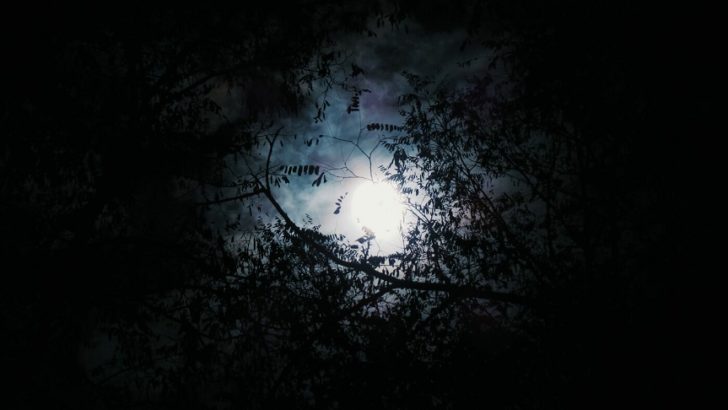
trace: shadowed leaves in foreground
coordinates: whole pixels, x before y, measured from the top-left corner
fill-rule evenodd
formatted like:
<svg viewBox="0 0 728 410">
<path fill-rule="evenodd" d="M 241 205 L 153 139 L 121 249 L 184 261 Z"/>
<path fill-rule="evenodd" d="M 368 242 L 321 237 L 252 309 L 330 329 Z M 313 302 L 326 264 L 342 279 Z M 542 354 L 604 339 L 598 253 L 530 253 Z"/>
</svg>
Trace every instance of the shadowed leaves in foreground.
<svg viewBox="0 0 728 410">
<path fill-rule="evenodd" d="M 638 36 L 639 9 L 630 14 L 604 8 L 608 26 L 591 20 L 592 10 L 562 6 L 522 7 L 495 0 L 484 4 L 434 2 L 425 7 L 405 3 L 372 8 L 325 2 L 280 7 L 261 5 L 223 13 L 200 6 L 194 10 L 154 10 L 44 20 L 12 49 L 12 83 L 3 97 L 2 216 L 2 255 L 8 265 L 3 295 L 3 364 L 16 384 L 8 407 L 101 408 L 468 408 L 555 408 L 608 406 L 631 396 L 635 405 L 655 404 L 656 392 L 675 387 L 663 360 L 671 346 L 663 342 L 673 265 L 678 263 L 680 242 L 669 232 L 682 232 L 676 204 L 662 202 L 675 179 L 666 166 L 674 150 L 667 140 L 656 146 L 653 92 L 660 87 L 652 74 L 656 63 L 641 51 L 652 39 Z M 400 101 L 401 122 L 365 124 L 361 133 L 379 137 L 388 157 L 380 169 L 405 197 L 413 221 L 405 233 L 403 249 L 390 255 L 371 255 L 372 234 L 357 240 L 321 232 L 314 223 L 296 224 L 276 195 L 303 180 L 306 190 L 321 189 L 331 171 L 314 161 L 280 165 L 275 155 L 284 140 L 282 121 L 323 92 L 352 91 L 337 72 L 359 80 L 369 74 L 333 51 L 346 36 L 372 37 L 367 21 L 401 31 L 412 20 L 423 30 L 467 28 L 466 45 L 496 53 L 491 65 L 457 87 L 442 87 L 413 73 L 405 73 L 409 86 Z M 214 230 L 211 214 L 232 204 L 244 214 L 254 208 L 269 212 L 270 219 L 237 218 Z M 315 120 L 324 121 L 327 108 L 361 115 L 366 91 L 352 94 L 342 107 L 318 104 Z M 230 158 L 240 158 L 249 171 L 235 180 L 229 176 Z M 311 137 L 284 141 L 316 149 L 331 140 Z M 236 116 L 227 113 L 222 94 L 235 89 Z M 251 159 L 262 149 L 260 169 Z"/>
</svg>

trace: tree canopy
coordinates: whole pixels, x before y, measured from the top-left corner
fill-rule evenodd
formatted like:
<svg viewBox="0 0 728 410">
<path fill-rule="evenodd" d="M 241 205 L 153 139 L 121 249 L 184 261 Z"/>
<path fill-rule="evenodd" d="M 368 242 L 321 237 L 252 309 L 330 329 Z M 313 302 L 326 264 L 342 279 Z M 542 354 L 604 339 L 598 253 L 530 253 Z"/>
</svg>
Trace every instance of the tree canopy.
<svg viewBox="0 0 728 410">
<path fill-rule="evenodd" d="M 655 70 L 660 63 L 644 48 L 665 47 L 639 29 L 646 12 L 636 7 L 550 4 L 532 8 L 518 2 L 382 2 L 367 6 L 352 2 L 299 2 L 292 5 L 261 4 L 222 11 L 200 6 L 186 10 L 130 9 L 107 14 L 66 10 L 34 21 L 21 43 L 7 40 L 11 65 L 3 98 L 0 220 L 6 277 L 3 293 L 3 364 L 17 384 L 10 408 L 44 405 L 65 408 L 470 408 L 548 408 L 612 406 L 630 396 L 643 406 L 661 403 L 654 390 L 676 387 L 664 357 L 673 346 L 663 341 L 674 290 L 673 268 L 682 261 L 681 203 L 669 192 L 678 179 L 668 165 L 676 149 L 659 135 Z M 366 121 L 364 102 L 379 91 L 360 86 L 368 74 L 352 49 L 358 39 L 411 30 L 462 35 L 462 43 L 450 55 L 476 50 L 471 76 L 447 82 L 412 70 L 403 72 L 395 122 Z M 291 189 L 312 195 L 328 183 L 351 177 L 373 178 L 375 173 L 400 191 L 408 216 L 397 251 L 376 252 L 374 231 L 356 238 L 326 231 L 314 217 L 296 218 L 302 211 L 283 198 Z M 289 129 L 292 117 L 328 124 L 334 110 L 362 121 L 356 135 L 297 135 Z M 363 158 L 369 176 L 350 168 L 343 157 L 335 165 L 313 156 L 303 163 L 285 150 L 314 150 L 341 143 Z M 333 219 L 352 199 L 344 195 L 327 199 Z"/>
</svg>

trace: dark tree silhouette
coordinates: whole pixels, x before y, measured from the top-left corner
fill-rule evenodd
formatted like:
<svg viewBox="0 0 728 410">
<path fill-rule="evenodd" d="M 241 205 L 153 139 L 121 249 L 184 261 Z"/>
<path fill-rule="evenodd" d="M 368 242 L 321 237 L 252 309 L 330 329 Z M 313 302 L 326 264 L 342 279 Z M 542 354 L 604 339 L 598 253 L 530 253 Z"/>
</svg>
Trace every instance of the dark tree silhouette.
<svg viewBox="0 0 728 410">
<path fill-rule="evenodd" d="M 105 14 L 71 11 L 45 16 L 27 13 L 33 30 L 22 43 L 8 42 L 13 69 L 3 98 L 0 221 L 7 276 L 3 291 L 3 366 L 16 383 L 8 407 L 117 408 L 464 408 L 468 407 L 521 408 L 608 407 L 625 402 L 653 407 L 671 402 L 657 392 L 677 387 L 664 357 L 674 346 L 664 341 L 675 278 L 670 272 L 682 263 L 684 221 L 674 219 L 684 210 L 669 192 L 678 179 L 668 165 L 676 149 L 658 134 L 661 105 L 654 100 L 661 80 L 653 75 L 660 62 L 644 49 L 664 49 L 652 34 L 640 35 L 647 12 L 636 7 L 551 4 L 533 8 L 514 2 L 397 2 L 371 6 L 322 1 L 250 6 L 224 12 L 200 6 L 185 11 L 150 9 Z M 281 145 L 328 143 L 316 138 L 291 139 L 276 120 L 302 109 L 314 91 L 350 93 L 347 113 L 358 116 L 363 92 L 348 81 L 366 72 L 338 53 L 338 41 L 348 35 L 372 36 L 370 22 L 403 31 L 412 20 L 427 30 L 468 29 L 463 48 L 480 47 L 494 54 L 489 67 L 459 87 L 443 87 L 422 76 L 404 72 L 410 89 L 400 97 L 400 124 L 363 124 L 362 129 L 388 157 L 378 170 L 400 189 L 412 217 L 402 250 L 384 255 L 371 253 L 372 234 L 356 239 L 323 233 L 313 220 L 301 224 L 292 219 L 276 188 L 307 177 L 313 191 L 336 174 L 322 164 L 282 164 L 277 155 Z M 269 209 L 271 219 L 233 221 L 218 231 L 210 227 L 216 208 Z M 229 160 L 241 156 L 248 173 L 231 177 Z M 329 102 L 318 100 L 314 121 L 325 121 Z M 231 116 L 224 100 L 240 111 Z M 249 159 L 262 149 L 259 163 Z"/>
</svg>

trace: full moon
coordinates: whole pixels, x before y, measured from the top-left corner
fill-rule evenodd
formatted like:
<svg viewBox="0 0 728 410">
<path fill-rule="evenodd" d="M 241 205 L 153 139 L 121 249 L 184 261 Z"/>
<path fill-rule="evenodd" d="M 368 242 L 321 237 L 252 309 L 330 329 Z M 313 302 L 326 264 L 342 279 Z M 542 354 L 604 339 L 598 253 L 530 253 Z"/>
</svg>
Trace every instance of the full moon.
<svg viewBox="0 0 728 410">
<path fill-rule="evenodd" d="M 352 213 L 356 224 L 373 232 L 378 241 L 392 242 L 398 238 L 403 221 L 405 208 L 400 194 L 393 186 L 385 182 L 371 182 L 367 181 L 358 186 L 353 193 L 352 202 Z"/>
</svg>

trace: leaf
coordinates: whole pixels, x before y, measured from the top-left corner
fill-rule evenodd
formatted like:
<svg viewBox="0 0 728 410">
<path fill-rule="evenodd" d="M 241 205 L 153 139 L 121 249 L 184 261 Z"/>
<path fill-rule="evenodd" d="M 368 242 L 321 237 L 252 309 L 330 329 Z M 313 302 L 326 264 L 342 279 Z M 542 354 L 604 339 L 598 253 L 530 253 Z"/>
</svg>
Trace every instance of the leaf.
<svg viewBox="0 0 728 410">
<path fill-rule="evenodd" d="M 360 74 L 364 74 L 364 70 L 360 67 L 354 64 L 351 64 L 352 72 L 351 71 L 351 76 L 354 77 Z"/>
<path fill-rule="evenodd" d="M 369 260 L 372 264 L 379 265 L 383 263 L 384 261 L 384 257 L 378 256 L 371 256 L 369 259 Z"/>
<path fill-rule="evenodd" d="M 321 183 L 322 177 L 326 178 L 325 177 L 323 173 L 322 173 L 312 182 L 312 186 L 319 186 Z"/>
</svg>

